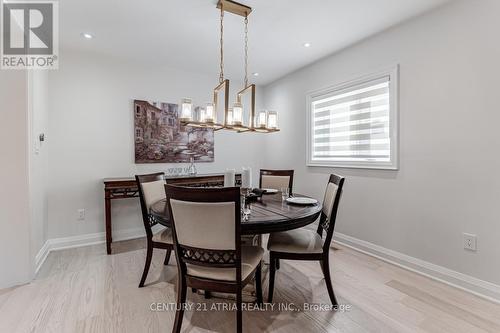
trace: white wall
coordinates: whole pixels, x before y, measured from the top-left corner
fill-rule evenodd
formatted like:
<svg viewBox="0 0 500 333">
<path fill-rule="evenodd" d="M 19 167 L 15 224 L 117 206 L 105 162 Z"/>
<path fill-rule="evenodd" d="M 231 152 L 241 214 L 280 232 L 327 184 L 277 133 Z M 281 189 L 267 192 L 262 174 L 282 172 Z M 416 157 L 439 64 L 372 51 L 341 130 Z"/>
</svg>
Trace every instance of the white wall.
<svg viewBox="0 0 500 333">
<path fill-rule="evenodd" d="M 0 183 L 2 187 L 0 194 L 0 288 L 8 287 L 17 284 L 28 282 L 31 277 L 30 238 L 30 217 L 28 173 L 28 116 L 27 75 L 25 71 L 18 70 L 14 71 L 0 70 Z"/>
<path fill-rule="evenodd" d="M 497 154 L 500 145 L 498 95 L 500 84 L 500 46 L 498 42 L 500 1 L 494 0 L 470 1 L 456 2 L 378 35 L 289 75 L 265 87 L 266 106 L 280 111 L 280 126 L 283 131 L 268 137 L 266 159 L 271 167 L 296 167 L 296 189 L 300 192 L 322 197 L 329 172 L 338 172 L 347 177 L 336 231 L 481 279 L 500 284 L 500 222 L 499 211 L 500 187 L 500 158 Z M 391 171 L 315 168 L 306 168 L 306 139 L 305 135 L 306 93 L 371 72 L 396 63 L 400 63 L 400 171 Z M 478 253 L 463 251 L 462 232 L 478 234 Z"/>
<path fill-rule="evenodd" d="M 50 93 L 49 136 L 50 169 L 49 174 L 49 238 L 67 237 L 104 231 L 104 196 L 102 179 L 106 177 L 121 177 L 150 172 L 163 171 L 172 166 L 165 164 L 135 165 L 134 158 L 133 117 L 133 99 L 140 99 L 156 101 L 177 102 L 184 97 L 192 97 L 194 103 L 199 105 L 211 100 L 211 92 L 217 83 L 217 77 L 210 77 L 177 70 L 151 67 L 147 64 L 129 63 L 92 54 L 74 53 L 68 50 L 62 50 L 59 70 L 51 72 L 49 76 Z M 255 178 L 263 157 L 264 134 L 238 134 L 220 130 L 215 136 L 215 163 L 197 163 L 198 173 L 222 172 L 227 168 L 253 167 Z M 115 200 L 112 205 L 113 231 L 136 229 L 143 229 L 138 199 Z M 77 211 L 80 207 L 86 209 L 86 221 L 77 221 Z M 232 95 L 242 84 L 231 81 Z"/>
</svg>

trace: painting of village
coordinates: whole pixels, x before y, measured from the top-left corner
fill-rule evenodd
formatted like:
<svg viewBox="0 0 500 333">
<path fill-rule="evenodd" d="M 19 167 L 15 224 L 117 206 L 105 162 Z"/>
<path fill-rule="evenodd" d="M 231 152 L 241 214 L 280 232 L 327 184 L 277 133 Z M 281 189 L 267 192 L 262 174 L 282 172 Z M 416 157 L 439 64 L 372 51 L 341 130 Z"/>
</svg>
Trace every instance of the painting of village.
<svg viewBox="0 0 500 333">
<path fill-rule="evenodd" d="M 135 124 L 134 128 L 135 144 L 135 163 L 188 163 L 193 156 L 195 162 L 214 162 L 214 134 L 212 129 L 208 129 L 194 128 L 181 125 L 178 117 L 179 105 L 177 104 L 158 102 L 151 102 L 139 100 L 134 100 L 134 114 Z"/>
</svg>

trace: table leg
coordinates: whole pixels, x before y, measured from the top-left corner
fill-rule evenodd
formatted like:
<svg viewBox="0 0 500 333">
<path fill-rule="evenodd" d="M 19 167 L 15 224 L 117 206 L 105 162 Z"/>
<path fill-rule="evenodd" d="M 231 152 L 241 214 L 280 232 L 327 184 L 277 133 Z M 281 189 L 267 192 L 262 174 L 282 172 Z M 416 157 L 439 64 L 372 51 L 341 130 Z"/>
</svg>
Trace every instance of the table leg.
<svg viewBox="0 0 500 333">
<path fill-rule="evenodd" d="M 105 212 L 106 234 L 106 240 L 107 254 L 110 255 L 112 251 L 111 245 L 112 241 L 112 237 L 111 218 L 111 204 L 110 191 L 106 189 L 105 194 Z"/>
</svg>

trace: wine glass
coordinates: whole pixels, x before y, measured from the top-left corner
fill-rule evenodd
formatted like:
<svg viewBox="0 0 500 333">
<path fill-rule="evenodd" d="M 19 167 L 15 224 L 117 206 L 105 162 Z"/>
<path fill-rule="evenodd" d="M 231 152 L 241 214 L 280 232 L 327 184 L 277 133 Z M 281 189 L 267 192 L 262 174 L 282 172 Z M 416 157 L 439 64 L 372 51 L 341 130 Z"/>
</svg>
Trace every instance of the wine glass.
<svg viewBox="0 0 500 333">
<path fill-rule="evenodd" d="M 280 189 L 282 196 L 282 201 L 286 201 L 286 199 L 288 199 L 290 195 L 289 190 L 289 188 L 288 187 L 284 187 Z"/>
<path fill-rule="evenodd" d="M 241 210 L 243 214 L 243 218 L 246 222 L 249 218 L 249 216 L 251 213 L 250 203 L 246 200 L 246 196 L 242 194 L 241 199 Z"/>
</svg>

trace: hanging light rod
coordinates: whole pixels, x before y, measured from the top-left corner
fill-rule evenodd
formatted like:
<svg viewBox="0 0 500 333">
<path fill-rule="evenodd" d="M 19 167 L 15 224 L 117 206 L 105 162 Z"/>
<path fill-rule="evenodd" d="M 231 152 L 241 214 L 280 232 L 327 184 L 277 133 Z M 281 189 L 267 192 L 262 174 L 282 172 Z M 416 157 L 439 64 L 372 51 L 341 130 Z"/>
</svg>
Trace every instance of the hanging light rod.
<svg viewBox="0 0 500 333">
<path fill-rule="evenodd" d="M 252 8 L 248 6 L 242 4 L 231 0 L 219 0 L 217 6 L 218 9 L 222 9 L 227 12 L 242 16 L 242 17 L 246 17 L 252 12 Z"/>
</svg>

